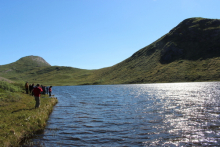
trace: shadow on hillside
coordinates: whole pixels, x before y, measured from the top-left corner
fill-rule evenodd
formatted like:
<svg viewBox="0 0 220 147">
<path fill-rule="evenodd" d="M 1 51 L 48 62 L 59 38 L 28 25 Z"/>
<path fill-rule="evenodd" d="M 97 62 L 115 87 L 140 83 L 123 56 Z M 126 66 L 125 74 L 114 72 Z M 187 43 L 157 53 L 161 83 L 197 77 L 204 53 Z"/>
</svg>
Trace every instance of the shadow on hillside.
<svg viewBox="0 0 220 147">
<path fill-rule="evenodd" d="M 166 54 L 162 54 L 159 61 L 160 61 L 161 64 L 168 64 L 174 61 L 179 60 L 187 60 L 191 61 L 204 60 L 212 58 L 220 57 L 220 48 L 216 48 L 211 50 L 206 50 L 204 49 L 200 51 L 196 50 L 196 52 L 185 51 L 185 54 L 181 55 L 177 54 L 179 55 L 173 54 L 175 53 L 170 52 Z"/>
<path fill-rule="evenodd" d="M 33 110 L 36 108 L 32 108 L 30 109 L 20 109 L 12 112 L 12 113 L 21 111 L 26 110 L 30 110 L 28 111 Z"/>
</svg>

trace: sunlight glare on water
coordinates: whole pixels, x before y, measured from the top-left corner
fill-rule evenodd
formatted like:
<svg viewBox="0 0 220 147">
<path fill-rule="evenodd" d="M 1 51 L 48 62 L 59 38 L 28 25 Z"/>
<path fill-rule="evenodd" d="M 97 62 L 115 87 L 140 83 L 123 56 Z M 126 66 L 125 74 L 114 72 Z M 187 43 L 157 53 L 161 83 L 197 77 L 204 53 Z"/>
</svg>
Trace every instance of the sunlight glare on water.
<svg viewBox="0 0 220 147">
<path fill-rule="evenodd" d="M 153 84 L 114 85 L 84 86 L 57 86 L 53 88 L 54 94 L 59 98 L 59 103 L 55 106 L 44 132 L 31 140 L 35 143 L 37 142 L 43 145 L 48 146 L 60 145 L 61 146 L 209 146 L 211 145 L 216 146 L 220 144 L 220 120 L 219 116 L 220 112 L 219 108 L 220 82 L 202 82 L 200 83 L 175 83 Z"/>
</svg>

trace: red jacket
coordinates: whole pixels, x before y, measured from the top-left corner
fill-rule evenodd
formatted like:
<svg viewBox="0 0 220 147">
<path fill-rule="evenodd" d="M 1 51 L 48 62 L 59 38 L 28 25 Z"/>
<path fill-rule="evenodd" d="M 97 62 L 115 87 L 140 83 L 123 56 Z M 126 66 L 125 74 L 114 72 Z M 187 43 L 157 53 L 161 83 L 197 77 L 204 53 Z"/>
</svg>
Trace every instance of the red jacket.
<svg viewBox="0 0 220 147">
<path fill-rule="evenodd" d="M 40 97 L 40 95 L 43 90 L 39 87 L 35 87 L 33 90 L 34 96 L 39 97 Z"/>
</svg>

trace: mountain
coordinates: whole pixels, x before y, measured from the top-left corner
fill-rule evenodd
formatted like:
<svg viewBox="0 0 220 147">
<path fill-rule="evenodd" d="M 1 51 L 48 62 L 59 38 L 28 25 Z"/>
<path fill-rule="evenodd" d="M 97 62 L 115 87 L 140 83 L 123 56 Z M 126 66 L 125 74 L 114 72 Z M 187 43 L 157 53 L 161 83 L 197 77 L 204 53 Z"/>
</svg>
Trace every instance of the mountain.
<svg viewBox="0 0 220 147">
<path fill-rule="evenodd" d="M 11 75 L 15 75 L 14 74 L 18 75 L 25 72 L 33 69 L 39 67 L 47 67 L 51 66 L 50 64 L 46 62 L 43 58 L 36 56 L 28 56 L 24 57 L 18 60 L 17 61 L 10 64 L 0 66 L 0 75 L 3 75 L 7 77 Z"/>
<path fill-rule="evenodd" d="M 204 81 L 220 81 L 220 75 L 220 19 L 193 18 L 184 20 L 166 34 L 154 42 L 136 52 L 132 56 L 117 64 L 110 67 L 94 70 L 86 70 L 69 67 L 51 66 L 45 61 L 39 57 L 31 56 L 25 57 L 11 64 L 0 66 L 0 76 L 13 80 L 27 80 L 33 82 L 37 82 L 55 85 L 72 85 L 95 84 L 115 84 L 138 83 L 172 82 L 181 82 Z"/>
<path fill-rule="evenodd" d="M 20 59 L 13 63 L 11 65 L 15 64 L 20 65 L 24 65 L 30 67 L 37 67 L 48 66 L 52 66 L 41 57 L 37 56 L 30 55 L 32 56 L 28 56 L 20 58 Z M 13 65 L 15 66 L 17 65 Z"/>
<path fill-rule="evenodd" d="M 16 71 L 21 71 L 19 72 L 25 71 L 22 69 L 31 69 L 36 67 L 51 66 L 50 64 L 45 61 L 42 57 L 36 56 L 25 56 L 27 57 L 23 57 L 18 60 L 17 61 L 10 64 L 4 65 L 1 66 L 1 69 L 6 69 L 11 71 L 15 70 Z"/>
<path fill-rule="evenodd" d="M 37 56 L 27 56 L 21 58 L 15 62 L 5 65 L 1 65 L 0 68 L 0 76 L 8 79 L 14 81 L 27 81 L 30 83 L 41 83 L 55 85 L 53 84 L 63 85 L 63 84 L 71 82 L 71 84 L 77 85 L 75 84 L 78 84 L 73 81 L 79 78 L 79 80 L 76 80 L 80 82 L 80 78 L 84 76 L 82 75 L 86 75 L 91 71 L 87 70 L 69 67 L 53 66 L 52 66 L 41 57 Z"/>
<path fill-rule="evenodd" d="M 127 59 L 111 67 L 95 71 L 100 78 L 96 77 L 98 83 L 104 84 L 113 83 L 137 83 L 172 82 L 180 82 L 203 81 L 211 81 L 220 80 L 220 69 L 218 65 L 220 65 L 220 19 L 190 18 L 183 21 L 171 30 L 166 34 L 154 42 L 147 46 L 141 49 L 135 53 Z"/>
</svg>

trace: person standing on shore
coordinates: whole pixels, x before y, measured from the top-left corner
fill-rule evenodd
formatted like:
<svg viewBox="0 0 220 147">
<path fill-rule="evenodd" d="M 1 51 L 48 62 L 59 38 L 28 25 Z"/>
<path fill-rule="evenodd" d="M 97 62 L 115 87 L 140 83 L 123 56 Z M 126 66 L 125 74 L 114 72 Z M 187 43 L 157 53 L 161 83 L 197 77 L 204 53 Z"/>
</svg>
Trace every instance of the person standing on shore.
<svg viewBox="0 0 220 147">
<path fill-rule="evenodd" d="M 43 93 L 41 94 L 45 95 L 46 93 L 46 86 L 42 85 L 42 86 Z"/>
<path fill-rule="evenodd" d="M 35 88 L 33 90 L 34 95 L 36 103 L 35 105 L 35 109 L 38 108 L 39 108 L 40 104 L 40 96 L 42 91 L 43 91 L 38 83 Z"/>
<path fill-rule="evenodd" d="M 49 97 L 51 97 L 52 90 L 52 86 L 50 86 L 49 89 Z"/>
<path fill-rule="evenodd" d="M 27 93 L 28 95 L 28 90 L 29 86 L 27 81 L 25 84 L 26 95 Z"/>
<path fill-rule="evenodd" d="M 32 85 L 30 83 L 29 85 L 29 93 L 31 94 L 32 89 Z"/>
<path fill-rule="evenodd" d="M 49 87 L 46 86 L 46 94 L 49 94 Z"/>
<path fill-rule="evenodd" d="M 31 95 L 34 96 L 33 90 L 35 87 L 33 82 L 32 87 Z"/>
</svg>

